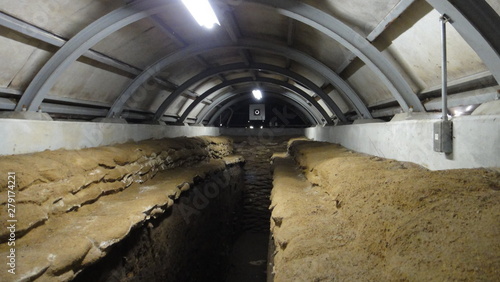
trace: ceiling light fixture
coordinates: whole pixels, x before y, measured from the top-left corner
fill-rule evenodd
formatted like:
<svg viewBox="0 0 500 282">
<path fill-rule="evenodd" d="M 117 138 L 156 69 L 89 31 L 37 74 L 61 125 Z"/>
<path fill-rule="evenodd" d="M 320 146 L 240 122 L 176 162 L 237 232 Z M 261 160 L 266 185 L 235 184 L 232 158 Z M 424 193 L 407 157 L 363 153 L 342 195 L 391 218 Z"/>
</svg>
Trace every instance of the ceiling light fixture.
<svg viewBox="0 0 500 282">
<path fill-rule="evenodd" d="M 255 99 L 260 100 L 263 96 L 261 91 L 259 90 L 253 90 L 252 93 L 255 98 Z"/>
<path fill-rule="evenodd" d="M 200 25 L 210 29 L 215 25 L 220 25 L 217 17 L 213 9 L 208 0 L 182 0 L 182 1 L 191 14 Z"/>
</svg>

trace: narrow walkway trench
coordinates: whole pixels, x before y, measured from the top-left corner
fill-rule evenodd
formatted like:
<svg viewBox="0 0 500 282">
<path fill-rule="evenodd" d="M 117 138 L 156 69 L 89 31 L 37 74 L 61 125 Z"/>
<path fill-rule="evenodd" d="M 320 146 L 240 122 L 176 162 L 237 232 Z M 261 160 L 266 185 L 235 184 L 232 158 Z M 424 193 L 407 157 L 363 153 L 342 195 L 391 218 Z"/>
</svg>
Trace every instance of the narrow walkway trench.
<svg viewBox="0 0 500 282">
<path fill-rule="evenodd" d="M 243 204 L 243 210 L 241 220 L 241 233 L 235 243 L 230 258 L 231 265 L 229 270 L 227 282 L 239 281 L 237 282 L 251 281 L 255 282 L 267 280 L 267 267 L 268 245 L 270 233 L 269 229 L 270 223 L 270 195 L 272 188 L 272 177 L 270 163 L 270 159 L 273 153 L 286 151 L 287 141 L 290 138 L 275 138 L 266 139 L 254 137 L 233 137 L 235 154 L 242 155 L 246 161 L 244 167 L 244 184 L 242 204 Z"/>
</svg>

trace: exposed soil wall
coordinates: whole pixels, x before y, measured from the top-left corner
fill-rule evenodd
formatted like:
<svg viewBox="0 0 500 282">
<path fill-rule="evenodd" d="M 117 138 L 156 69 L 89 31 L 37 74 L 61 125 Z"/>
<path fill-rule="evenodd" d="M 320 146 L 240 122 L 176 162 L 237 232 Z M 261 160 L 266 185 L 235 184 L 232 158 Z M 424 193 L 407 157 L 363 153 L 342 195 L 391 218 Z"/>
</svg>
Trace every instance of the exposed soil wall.
<svg viewBox="0 0 500 282">
<path fill-rule="evenodd" d="M 276 248 L 274 259 L 274 281 L 498 281 L 500 274 L 500 173 L 494 170 L 480 169 L 468 169 L 441 171 L 430 171 L 417 165 L 358 154 L 334 144 L 306 141 L 298 141 L 291 144 L 289 150 L 290 156 L 277 156 L 274 161 L 274 186 L 272 194 L 272 215 L 271 226 Z"/>
<path fill-rule="evenodd" d="M 200 183 L 205 179 L 221 173 L 228 174 L 231 167 L 236 167 L 243 160 L 237 156 L 232 156 L 232 141 L 226 138 L 212 137 L 166 139 L 74 151 L 48 151 L 34 154 L 0 157 L 0 172 L 15 172 L 14 198 L 15 210 L 15 233 L 6 227 L 12 224 L 6 221 L 10 216 L 7 197 L 1 197 L 0 257 L 5 258 L 13 253 L 11 248 L 15 247 L 15 274 L 4 271 L 0 272 L 0 281 L 34 280 L 48 281 L 73 279 L 79 271 L 98 261 L 108 253 L 116 243 L 120 242 L 130 234 L 142 226 L 149 224 L 149 220 L 167 215 L 183 192 L 189 191 L 195 182 Z M 0 194 L 7 195 L 8 177 L 1 177 L 0 182 Z M 210 196 L 204 198 L 214 202 L 220 191 L 214 192 L 219 186 L 208 189 Z M 204 204 L 197 202 L 193 214 L 198 215 Z M 232 205 L 230 200 L 224 214 L 231 214 Z M 237 177 L 238 172 L 232 168 L 231 176 Z M 16 235 L 12 247 L 12 234 Z M 191 224 L 185 231 L 195 227 Z"/>
<path fill-rule="evenodd" d="M 130 234 L 112 250 L 103 260 L 88 268 L 78 275 L 74 281 L 86 282 L 91 281 L 224 281 L 229 266 L 228 257 L 235 238 L 239 206 L 241 199 L 241 169 L 239 165 L 233 165 L 229 169 L 215 173 L 197 183 L 174 203 L 173 207 L 156 219 L 149 220 Z"/>
</svg>

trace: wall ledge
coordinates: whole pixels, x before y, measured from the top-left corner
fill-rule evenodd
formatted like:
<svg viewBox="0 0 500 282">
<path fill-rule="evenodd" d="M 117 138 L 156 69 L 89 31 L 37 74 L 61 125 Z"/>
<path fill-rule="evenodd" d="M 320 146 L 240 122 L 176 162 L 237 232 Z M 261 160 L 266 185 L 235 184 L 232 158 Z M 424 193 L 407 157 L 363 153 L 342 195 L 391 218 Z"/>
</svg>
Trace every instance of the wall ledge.
<svg viewBox="0 0 500 282">
<path fill-rule="evenodd" d="M 156 139 L 177 137 L 184 136 L 190 137 L 197 136 L 219 136 L 219 128 L 209 127 L 172 126 L 158 125 L 136 124 L 101 123 L 95 122 L 51 121 L 24 120 L 16 119 L 0 119 L 0 136 L 2 136 L 0 143 L 0 155 L 5 155 L 22 154 L 40 152 L 46 150 L 55 150 L 60 149 L 75 150 L 103 146 L 121 144 L 128 142 L 136 142 L 151 139 Z"/>
<path fill-rule="evenodd" d="M 314 127 L 306 129 L 306 136 L 310 139 L 340 144 L 345 147 L 355 151 L 386 158 L 416 163 L 432 170 L 458 169 L 463 168 L 500 167 L 500 115 L 491 115 L 487 116 L 463 116 L 453 118 L 453 153 L 448 155 L 433 151 L 433 125 L 437 120 L 411 120 L 369 124 L 347 125 L 332 127 Z"/>
</svg>

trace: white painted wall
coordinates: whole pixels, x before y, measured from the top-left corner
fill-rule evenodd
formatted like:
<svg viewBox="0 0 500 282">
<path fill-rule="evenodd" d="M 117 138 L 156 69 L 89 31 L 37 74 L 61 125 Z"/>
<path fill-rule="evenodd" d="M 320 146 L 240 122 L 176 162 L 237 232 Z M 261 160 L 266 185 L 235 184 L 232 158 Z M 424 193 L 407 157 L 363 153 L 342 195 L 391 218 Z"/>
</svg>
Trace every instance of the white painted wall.
<svg viewBox="0 0 500 282">
<path fill-rule="evenodd" d="M 23 154 L 49 150 L 66 149 L 71 150 L 117 144 L 125 143 L 131 141 L 137 141 L 170 137 L 186 136 L 190 137 L 207 135 L 212 136 L 219 136 L 219 128 L 211 127 L 176 126 L 101 123 L 83 122 L 41 121 L 6 119 L 0 119 L 0 155 Z"/>
<path fill-rule="evenodd" d="M 454 134 L 454 152 L 449 155 L 433 151 L 433 124 L 437 120 L 419 120 L 326 127 L 318 127 L 305 129 L 305 135 L 314 140 L 338 143 L 352 150 L 381 157 L 417 163 L 433 170 L 484 167 L 500 167 L 500 116 L 468 116 L 453 118 Z M 32 153 L 47 150 L 68 149 L 70 150 L 117 144 L 133 141 L 183 136 L 220 135 L 220 128 L 210 127 L 146 125 L 81 122 L 40 121 L 0 119 L 0 155 Z M 298 129 L 292 132 L 284 130 L 276 132 L 260 132 L 263 138 L 292 133 L 298 135 L 304 131 Z M 227 135 L 248 135 L 250 130 L 234 129 L 221 131 Z M 260 130 L 256 129 L 250 132 L 258 137 Z"/>
<path fill-rule="evenodd" d="M 449 155 L 433 151 L 433 124 L 438 120 L 418 120 L 368 124 L 351 125 L 332 127 L 318 127 L 306 129 L 306 136 L 311 139 L 341 144 L 345 147 L 355 151 L 386 158 L 417 163 L 432 170 L 487 167 L 500 167 L 500 116 L 466 116 L 453 118 L 453 134 L 454 138 L 453 153 Z"/>
<path fill-rule="evenodd" d="M 286 128 L 277 127 L 273 128 L 262 128 L 264 129 L 257 128 L 253 129 L 241 128 L 220 128 L 221 135 L 230 136 L 244 136 L 259 137 L 265 140 L 269 140 L 276 136 L 303 136 L 305 129 L 303 128 Z"/>
</svg>

